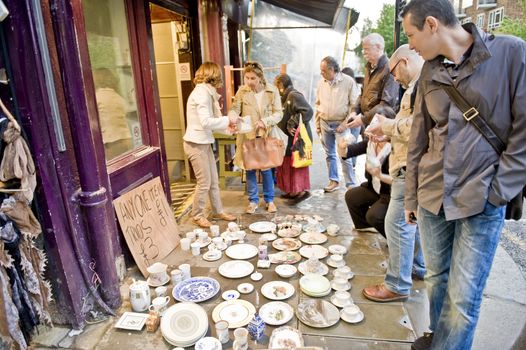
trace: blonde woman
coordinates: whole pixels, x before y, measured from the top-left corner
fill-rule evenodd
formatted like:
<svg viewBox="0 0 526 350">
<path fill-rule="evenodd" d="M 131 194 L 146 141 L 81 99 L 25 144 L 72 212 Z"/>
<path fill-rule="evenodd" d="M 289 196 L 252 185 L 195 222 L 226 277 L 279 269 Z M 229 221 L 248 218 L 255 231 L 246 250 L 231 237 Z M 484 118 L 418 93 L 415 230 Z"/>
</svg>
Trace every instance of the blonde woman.
<svg viewBox="0 0 526 350">
<path fill-rule="evenodd" d="M 236 220 L 235 216 L 224 212 L 220 197 L 219 182 L 215 158 L 211 146 L 215 141 L 212 131 L 217 130 L 234 129 L 239 119 L 237 116 L 222 116 L 219 104 L 219 95 L 216 89 L 222 86 L 222 77 L 220 67 L 212 62 L 205 62 L 200 66 L 195 75 L 194 81 L 195 87 L 189 97 L 187 104 L 187 128 L 184 137 L 184 150 L 193 168 L 197 182 L 192 211 L 193 222 L 202 228 L 210 227 L 212 223 L 204 216 L 204 210 L 207 195 L 210 199 L 214 218 L 230 221 Z"/>
<path fill-rule="evenodd" d="M 270 84 L 267 84 L 264 75 L 262 66 L 256 62 L 247 62 L 244 67 L 243 73 L 244 79 L 244 85 L 240 87 L 235 96 L 234 101 L 228 116 L 238 117 L 236 116 L 249 117 L 253 128 L 251 132 L 244 134 L 238 134 L 236 141 L 236 154 L 234 160 L 234 164 L 243 169 L 242 144 L 245 139 L 252 139 L 258 136 L 263 136 L 282 119 L 282 112 L 281 99 L 277 88 Z M 246 170 L 246 178 L 249 203 L 245 213 L 254 214 L 259 205 L 259 195 L 256 174 L 256 170 Z M 273 213 L 277 211 L 274 201 L 274 181 L 272 169 L 261 170 L 263 181 L 263 196 L 266 206 L 268 212 Z"/>
</svg>

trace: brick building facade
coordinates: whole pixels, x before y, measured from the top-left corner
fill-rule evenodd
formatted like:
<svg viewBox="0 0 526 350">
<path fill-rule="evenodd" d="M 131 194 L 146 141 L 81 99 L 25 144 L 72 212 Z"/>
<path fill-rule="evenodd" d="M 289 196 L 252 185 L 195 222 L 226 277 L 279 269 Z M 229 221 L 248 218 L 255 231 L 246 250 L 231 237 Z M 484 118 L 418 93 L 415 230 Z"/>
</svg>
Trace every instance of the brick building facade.
<svg viewBox="0 0 526 350">
<path fill-rule="evenodd" d="M 500 26 L 505 16 L 513 19 L 520 18 L 524 15 L 522 6 L 520 0 L 451 0 L 454 5 L 457 15 L 461 23 L 473 22 L 486 31 L 492 31 Z"/>
</svg>

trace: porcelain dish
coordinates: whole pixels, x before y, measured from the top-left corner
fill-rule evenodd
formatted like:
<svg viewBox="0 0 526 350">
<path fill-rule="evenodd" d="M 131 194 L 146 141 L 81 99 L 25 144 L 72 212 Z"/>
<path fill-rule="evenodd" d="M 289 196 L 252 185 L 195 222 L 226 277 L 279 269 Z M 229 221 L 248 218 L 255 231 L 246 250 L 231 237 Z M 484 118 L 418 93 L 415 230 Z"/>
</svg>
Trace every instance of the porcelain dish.
<svg viewBox="0 0 526 350">
<path fill-rule="evenodd" d="M 293 265 L 287 264 L 282 264 L 284 265 L 280 265 L 276 266 L 275 271 L 280 277 L 285 278 L 289 278 L 295 275 L 298 269 Z"/>
<path fill-rule="evenodd" d="M 271 281 L 264 284 L 261 288 L 261 292 L 267 299 L 274 300 L 284 300 L 290 298 L 295 293 L 295 289 L 293 285 L 287 282 L 281 281 Z"/>
<path fill-rule="evenodd" d="M 340 315 L 341 319 L 346 322 L 352 324 L 361 322 L 364 318 L 364 314 L 361 310 L 356 316 L 352 317 L 347 316 L 341 309 Z"/>
<path fill-rule="evenodd" d="M 218 271 L 221 275 L 227 278 L 240 278 L 245 277 L 251 274 L 254 270 L 254 265 L 248 261 L 242 260 L 232 260 L 224 263 L 219 266 Z"/>
<path fill-rule="evenodd" d="M 302 244 L 298 239 L 290 238 L 279 238 L 272 242 L 272 246 L 277 250 L 284 251 L 291 251 L 299 249 L 302 245 Z"/>
<path fill-rule="evenodd" d="M 235 328 L 243 327 L 249 323 L 252 319 L 256 312 L 254 305 L 247 301 L 239 299 L 222 302 L 213 309 L 212 314 L 212 318 L 216 323 L 220 320 L 224 320 L 228 322 L 230 329 Z"/>
<path fill-rule="evenodd" d="M 161 319 L 161 331 L 164 338 L 172 345 L 183 347 L 188 347 L 193 345 L 201 338 L 205 335 L 208 329 L 209 325 L 207 313 L 201 306 L 192 302 L 181 302 L 169 307 Z"/>
<path fill-rule="evenodd" d="M 329 254 L 328 249 L 320 245 L 307 245 L 302 247 L 301 247 L 299 251 L 300 255 L 308 259 L 309 258 L 314 255 L 316 258 L 321 259 L 325 258 Z"/>
<path fill-rule="evenodd" d="M 314 245 L 317 244 L 322 244 L 326 242 L 328 238 L 327 237 L 327 236 L 321 233 L 311 232 L 307 232 L 300 235 L 299 238 L 303 243 Z"/>
<path fill-rule="evenodd" d="M 141 330 L 143 327 L 149 315 L 144 313 L 128 312 L 124 312 L 122 316 L 119 319 L 113 327 L 123 329 L 130 330 Z"/>
<path fill-rule="evenodd" d="M 268 221 L 261 221 L 259 222 L 255 222 L 249 225 L 249 229 L 254 232 L 259 233 L 266 233 L 276 229 L 276 224 L 272 222 Z"/>
<path fill-rule="evenodd" d="M 303 274 L 313 274 L 324 275 L 328 274 L 329 270 L 328 266 L 321 262 L 317 262 L 319 263 L 313 265 L 311 264 L 307 261 L 303 262 L 301 262 L 298 266 L 298 270 Z"/>
<path fill-rule="evenodd" d="M 348 250 L 347 249 L 345 246 L 338 244 L 333 244 L 328 247 L 329 252 L 332 254 L 337 254 L 342 255 L 346 254 Z"/>
<path fill-rule="evenodd" d="M 192 277 L 179 283 L 173 288 L 172 293 L 175 300 L 183 302 L 193 302 L 197 303 L 205 301 L 215 296 L 220 291 L 220 286 L 218 281 L 209 277 Z"/>
<path fill-rule="evenodd" d="M 165 280 L 159 283 L 156 283 L 151 280 L 149 276 L 147 279 L 147 284 L 151 287 L 158 287 L 167 284 L 170 280 L 170 276 L 168 275 L 167 274 Z"/>
<path fill-rule="evenodd" d="M 222 345 L 220 341 L 216 338 L 212 337 L 204 337 L 197 341 L 194 348 L 196 350 L 222 350 Z"/>
<path fill-rule="evenodd" d="M 268 347 L 271 349 L 293 349 L 305 346 L 304 345 L 304 340 L 301 332 L 294 328 L 288 326 L 284 326 L 274 330 L 271 335 Z"/>
<path fill-rule="evenodd" d="M 270 262 L 274 264 L 294 264 L 301 260 L 301 256 L 299 253 L 292 251 L 282 251 L 277 253 L 268 255 Z"/>
<path fill-rule="evenodd" d="M 231 246 L 226 249 L 225 254 L 232 259 L 245 260 L 250 259 L 258 255 L 258 248 L 251 244 L 241 243 L 243 244 L 236 244 Z"/>
<path fill-rule="evenodd" d="M 228 290 L 222 293 L 222 297 L 225 301 L 238 299 L 240 297 L 240 293 L 236 290 Z"/>
<path fill-rule="evenodd" d="M 298 305 L 296 311 L 296 315 L 301 322 L 311 327 L 318 328 L 324 328 L 329 327 L 337 323 L 340 318 L 340 313 L 337 307 L 325 300 L 321 299 L 303 299 Z"/>
<path fill-rule="evenodd" d="M 272 301 L 261 306 L 259 313 L 260 316 L 266 324 L 275 326 L 282 325 L 290 321 L 294 315 L 294 311 L 293 307 L 288 304 L 284 302 L 278 301 Z"/>
</svg>

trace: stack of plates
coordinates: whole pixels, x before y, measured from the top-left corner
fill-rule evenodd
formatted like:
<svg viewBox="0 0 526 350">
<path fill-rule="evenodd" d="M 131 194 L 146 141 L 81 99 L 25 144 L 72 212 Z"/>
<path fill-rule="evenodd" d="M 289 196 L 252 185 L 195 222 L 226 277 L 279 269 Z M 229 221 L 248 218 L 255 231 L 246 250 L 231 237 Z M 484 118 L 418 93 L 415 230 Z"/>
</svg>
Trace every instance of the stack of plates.
<svg viewBox="0 0 526 350">
<path fill-rule="evenodd" d="M 331 290 L 331 284 L 329 280 L 321 275 L 317 274 L 306 274 L 301 278 L 299 282 L 301 291 L 305 294 L 309 296 L 316 297 L 322 297 L 330 294 Z"/>
<path fill-rule="evenodd" d="M 164 338 L 171 344 L 178 347 L 189 347 L 195 344 L 197 341 L 205 336 L 207 332 L 209 324 L 206 311 L 200 305 L 190 302 L 183 302 L 174 305 L 167 309 L 161 319 L 161 331 Z"/>
</svg>

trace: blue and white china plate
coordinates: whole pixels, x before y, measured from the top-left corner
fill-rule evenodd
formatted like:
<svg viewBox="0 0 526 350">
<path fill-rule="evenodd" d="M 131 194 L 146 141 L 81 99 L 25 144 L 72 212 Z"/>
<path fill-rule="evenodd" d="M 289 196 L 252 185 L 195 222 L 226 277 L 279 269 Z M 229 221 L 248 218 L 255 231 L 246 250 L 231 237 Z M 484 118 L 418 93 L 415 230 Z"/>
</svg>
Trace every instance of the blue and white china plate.
<svg viewBox="0 0 526 350">
<path fill-rule="evenodd" d="M 182 302 L 188 301 L 189 302 L 194 302 L 198 303 L 209 299 L 215 296 L 219 292 L 220 288 L 219 282 L 213 278 L 207 277 L 192 277 L 192 278 L 185 280 L 181 282 L 173 289 L 172 294 L 175 299 Z"/>
</svg>

